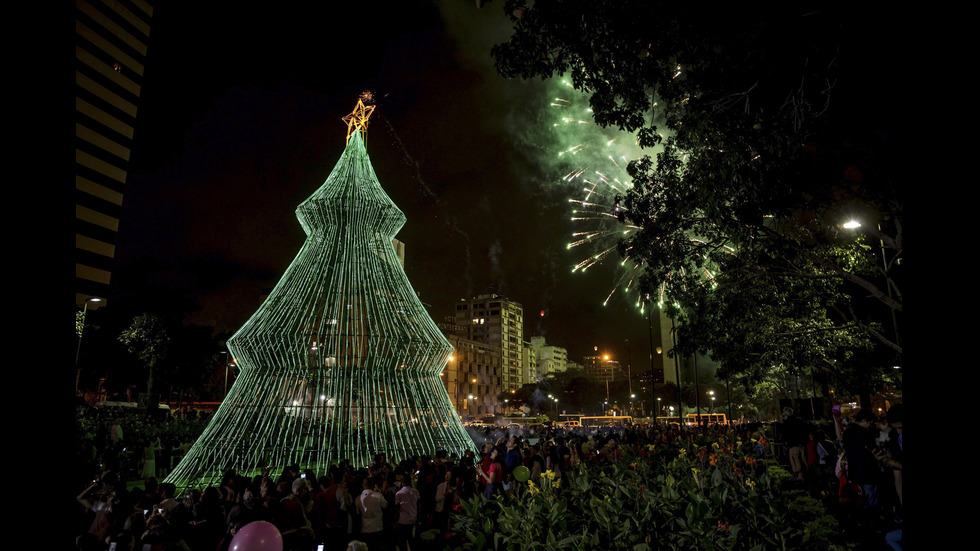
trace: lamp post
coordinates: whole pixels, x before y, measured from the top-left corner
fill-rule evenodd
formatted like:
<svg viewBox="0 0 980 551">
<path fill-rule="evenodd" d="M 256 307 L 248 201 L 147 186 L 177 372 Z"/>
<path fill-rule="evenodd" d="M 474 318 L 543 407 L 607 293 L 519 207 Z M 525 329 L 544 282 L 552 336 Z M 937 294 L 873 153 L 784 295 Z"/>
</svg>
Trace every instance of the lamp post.
<svg viewBox="0 0 980 551">
<path fill-rule="evenodd" d="M 696 414 L 697 424 L 700 425 L 701 423 L 701 414 L 700 407 L 699 390 L 698 371 L 697 354 L 696 352 L 692 353 L 694 372 L 695 391 L 696 407 Z"/>
<path fill-rule="evenodd" d="M 653 309 L 649 294 L 646 294 L 646 298 L 648 309 L 647 315 L 649 336 L 650 354 L 649 353 L 651 384 L 651 397 L 656 397 L 656 382 L 654 356 L 654 348 L 652 320 Z M 655 411 L 654 421 L 659 414 L 659 398 L 657 398 L 658 403 L 656 413 Z M 658 354 L 660 353 L 658 349 Z"/>
<path fill-rule="evenodd" d="M 683 409 L 681 391 L 682 390 L 679 367 L 678 356 L 675 352 L 674 360 L 675 370 L 675 374 L 677 385 L 676 395 L 677 401 L 678 419 L 680 423 L 680 418 L 683 413 Z M 676 328 L 674 322 L 674 318 L 670 318 L 671 324 L 671 344 L 674 350 L 676 350 Z"/>
<path fill-rule="evenodd" d="M 893 301 L 892 289 L 892 285 L 888 277 L 888 262 L 885 250 L 884 240 L 881 236 L 881 229 L 880 223 L 876 225 L 879 237 L 879 244 L 886 290 L 889 299 Z M 901 341 L 898 328 L 896 313 L 894 308 L 889 308 L 891 315 L 895 337 L 895 344 L 901 347 Z M 845 229 L 854 230 L 861 227 L 862 223 L 854 218 L 842 224 Z M 901 363 L 901 354 L 899 354 L 899 360 Z"/>
<path fill-rule="evenodd" d="M 549 393 L 548 398 L 553 400 L 554 401 L 555 411 L 555 415 L 557 421 L 558 409 L 558 398 L 550 394 Z"/>
<path fill-rule="evenodd" d="M 76 364 L 76 384 L 75 389 L 76 397 L 78 394 L 78 390 L 80 379 L 80 372 L 79 365 L 80 353 L 87 317 L 87 311 L 89 302 L 96 303 L 103 301 L 98 297 L 91 297 L 85 301 L 83 306 L 82 321 L 81 327 L 79 331 L 75 362 Z"/>
<path fill-rule="evenodd" d="M 456 361 L 455 355 L 450 355 L 448 362 L 454 364 L 451 369 L 450 374 L 452 377 L 451 381 L 453 385 L 453 404 L 458 416 L 461 412 L 459 392 L 459 366 L 455 363 Z M 447 392 L 450 380 L 447 379 Z"/>
<path fill-rule="evenodd" d="M 727 404 L 728 416 L 729 423 L 731 423 L 733 418 L 732 411 L 731 396 L 729 380 L 729 376 L 726 375 L 725 381 L 726 383 L 726 400 Z"/>
<path fill-rule="evenodd" d="M 228 371 L 229 367 L 238 367 L 234 362 L 233 358 L 232 361 L 226 363 L 225 367 L 224 384 L 224 396 L 227 397 L 228 387 Z"/>
<path fill-rule="evenodd" d="M 632 386 L 631 363 L 631 351 L 629 339 L 625 339 L 627 347 L 627 358 L 628 380 L 628 390 L 631 396 L 636 397 L 633 394 Z M 632 398 L 631 400 L 631 414 L 632 412 Z"/>
</svg>

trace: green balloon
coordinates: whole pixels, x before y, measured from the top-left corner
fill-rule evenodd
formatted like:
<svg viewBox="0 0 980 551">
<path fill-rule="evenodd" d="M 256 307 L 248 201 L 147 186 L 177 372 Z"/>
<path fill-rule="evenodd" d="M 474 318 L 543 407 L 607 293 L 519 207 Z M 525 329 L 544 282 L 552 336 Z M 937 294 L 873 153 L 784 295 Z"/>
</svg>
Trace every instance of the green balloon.
<svg viewBox="0 0 980 551">
<path fill-rule="evenodd" d="M 513 475 L 516 480 L 521 482 L 525 482 L 529 480 L 531 474 L 529 469 L 524 466 L 519 466 L 514 469 Z"/>
</svg>

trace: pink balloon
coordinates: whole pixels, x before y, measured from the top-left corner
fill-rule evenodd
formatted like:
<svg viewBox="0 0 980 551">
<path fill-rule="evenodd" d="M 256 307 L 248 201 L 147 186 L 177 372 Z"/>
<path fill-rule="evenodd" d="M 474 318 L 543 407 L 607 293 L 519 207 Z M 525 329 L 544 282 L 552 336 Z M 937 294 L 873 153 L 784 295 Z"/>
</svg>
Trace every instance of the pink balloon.
<svg viewBox="0 0 980 551">
<path fill-rule="evenodd" d="M 273 524 L 263 521 L 254 521 L 240 528 L 232 540 L 229 546 L 229 551 L 282 551 L 283 547 L 282 537 L 279 531 Z"/>
</svg>

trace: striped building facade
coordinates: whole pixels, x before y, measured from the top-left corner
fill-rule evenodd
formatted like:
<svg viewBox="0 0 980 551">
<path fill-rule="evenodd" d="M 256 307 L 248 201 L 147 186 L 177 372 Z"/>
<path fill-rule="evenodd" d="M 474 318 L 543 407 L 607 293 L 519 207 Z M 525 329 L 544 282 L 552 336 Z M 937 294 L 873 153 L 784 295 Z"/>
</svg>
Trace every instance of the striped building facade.
<svg viewBox="0 0 980 551">
<path fill-rule="evenodd" d="M 105 297 L 108 293 L 118 228 L 129 164 L 148 43 L 153 7 L 141 0 L 78 0 L 76 4 L 75 67 L 76 89 L 75 147 L 76 197 L 76 305 L 80 305 L 91 297 Z"/>
</svg>

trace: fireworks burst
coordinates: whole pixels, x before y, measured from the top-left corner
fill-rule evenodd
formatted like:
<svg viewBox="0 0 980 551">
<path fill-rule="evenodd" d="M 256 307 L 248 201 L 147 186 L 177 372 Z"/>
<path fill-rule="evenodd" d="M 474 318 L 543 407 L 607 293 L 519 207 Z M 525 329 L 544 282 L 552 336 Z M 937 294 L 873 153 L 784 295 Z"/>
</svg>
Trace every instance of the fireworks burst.
<svg viewBox="0 0 980 551">
<path fill-rule="evenodd" d="M 573 266 L 573 272 L 586 270 L 617 258 L 620 243 L 630 238 L 640 227 L 619 221 L 619 215 L 625 211 L 621 201 L 631 188 L 632 184 L 626 170 L 629 161 L 655 152 L 641 150 L 632 134 L 623 131 L 600 127 L 591 122 L 592 110 L 588 106 L 588 97 L 573 87 L 567 80 L 563 80 L 560 97 L 554 97 L 549 106 L 556 113 L 553 125 L 558 142 L 558 156 L 572 168 L 561 180 L 561 184 L 574 190 L 568 201 L 572 209 L 571 220 L 580 228 L 573 235 L 566 248 L 588 251 L 587 256 Z M 644 268 L 642 263 L 631 259 L 628 245 L 619 263 L 612 287 L 602 304 L 607 305 L 618 291 L 624 293 L 642 313 L 651 297 L 662 304 L 668 281 L 662 282 L 653 297 L 639 293 L 639 284 Z M 715 275 L 706 268 L 701 275 L 702 281 L 713 281 Z"/>
</svg>

